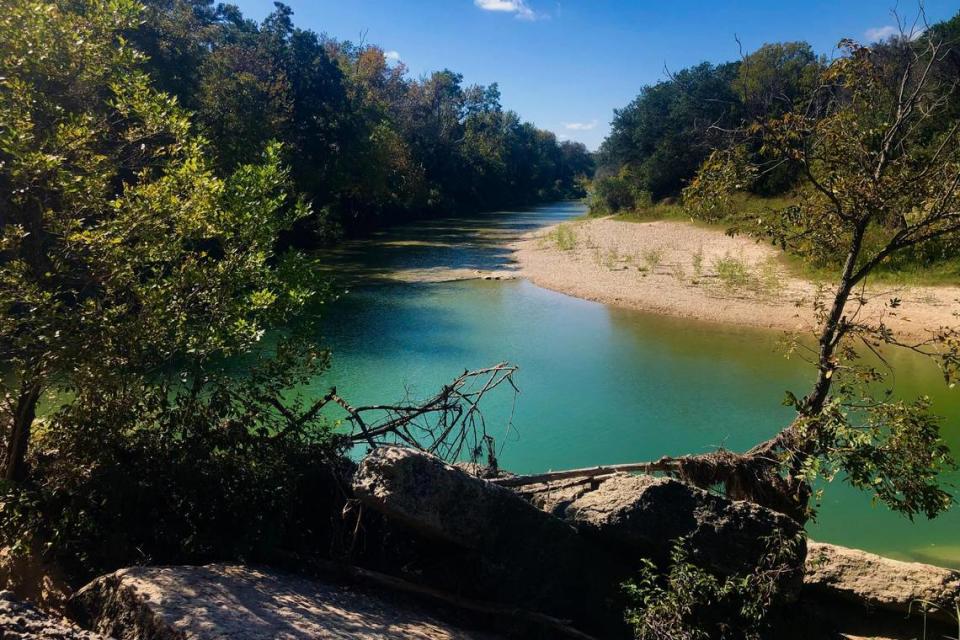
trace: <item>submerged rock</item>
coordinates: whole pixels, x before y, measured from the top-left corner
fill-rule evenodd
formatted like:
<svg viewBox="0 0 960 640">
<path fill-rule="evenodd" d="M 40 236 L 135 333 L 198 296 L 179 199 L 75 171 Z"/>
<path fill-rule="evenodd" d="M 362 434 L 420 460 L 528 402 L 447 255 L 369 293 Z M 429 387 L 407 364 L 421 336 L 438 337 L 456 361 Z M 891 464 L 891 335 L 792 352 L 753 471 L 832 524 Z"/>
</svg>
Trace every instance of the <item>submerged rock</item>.
<svg viewBox="0 0 960 640">
<path fill-rule="evenodd" d="M 960 572 L 925 564 L 897 561 L 863 551 L 822 543 L 809 542 L 806 564 L 805 588 L 815 594 L 861 604 L 867 607 L 904 613 L 909 611 L 920 612 L 926 602 L 938 609 L 930 612 L 931 616 L 947 622 L 956 622 L 956 608 L 960 602 Z"/>
<path fill-rule="evenodd" d="M 71 602 L 77 618 L 92 628 L 121 640 L 298 640 L 334 638 L 443 640 L 493 638 L 488 635 L 453 626 L 435 618 L 421 607 L 388 595 L 241 565 L 215 564 L 201 567 L 140 567 L 124 569 L 98 578 L 79 591 Z"/>
<path fill-rule="evenodd" d="M 16 599 L 11 591 L 0 591 L 0 640 L 110 640 L 101 635 L 84 630 L 64 620 L 42 613 L 29 604 Z"/>
</svg>

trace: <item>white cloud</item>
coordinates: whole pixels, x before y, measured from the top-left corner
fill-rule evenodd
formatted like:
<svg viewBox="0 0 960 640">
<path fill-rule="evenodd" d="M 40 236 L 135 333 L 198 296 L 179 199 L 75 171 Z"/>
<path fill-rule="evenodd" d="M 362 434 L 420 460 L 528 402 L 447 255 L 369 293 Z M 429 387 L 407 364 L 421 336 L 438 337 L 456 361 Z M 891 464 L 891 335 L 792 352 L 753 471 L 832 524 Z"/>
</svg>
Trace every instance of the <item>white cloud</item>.
<svg viewBox="0 0 960 640">
<path fill-rule="evenodd" d="M 892 25 L 886 25 L 886 26 L 870 28 L 865 33 L 866 39 L 870 42 L 877 42 L 889 39 L 892 36 L 899 35 L 900 32 L 898 28 Z"/>
<path fill-rule="evenodd" d="M 384 57 L 389 61 L 399 61 L 401 58 L 400 53 L 394 50 L 384 52 Z"/>
<path fill-rule="evenodd" d="M 527 5 L 526 0 L 474 0 L 474 5 L 482 10 L 500 12 L 513 13 L 517 19 L 534 20 L 539 16 Z"/>
<path fill-rule="evenodd" d="M 901 29 L 892 25 L 887 25 L 880 27 L 870 28 L 865 33 L 865 37 L 868 42 L 879 42 L 887 40 L 893 37 L 899 38 L 901 35 Z M 902 34 L 910 40 L 915 40 L 925 33 L 925 28 L 914 28 L 908 33 Z"/>
<path fill-rule="evenodd" d="M 598 120 L 593 120 L 587 123 L 572 122 L 570 123 L 564 123 L 564 127 L 569 130 L 578 131 L 587 131 L 592 130 L 596 128 L 598 124 Z"/>
</svg>

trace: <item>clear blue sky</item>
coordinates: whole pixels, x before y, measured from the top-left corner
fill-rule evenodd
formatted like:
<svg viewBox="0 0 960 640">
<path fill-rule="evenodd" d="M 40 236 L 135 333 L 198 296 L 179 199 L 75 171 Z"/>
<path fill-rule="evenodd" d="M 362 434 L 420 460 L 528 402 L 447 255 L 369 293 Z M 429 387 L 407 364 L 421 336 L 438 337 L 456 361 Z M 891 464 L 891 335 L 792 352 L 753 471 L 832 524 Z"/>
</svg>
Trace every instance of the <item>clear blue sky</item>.
<svg viewBox="0 0 960 640">
<path fill-rule="evenodd" d="M 466 84 L 499 82 L 504 106 L 561 137 L 578 140 L 595 150 L 606 134 L 614 109 L 632 101 L 642 86 L 663 79 L 665 67 L 675 71 L 702 61 L 720 62 L 738 58 L 737 35 L 748 52 L 767 41 L 808 40 L 818 53 L 831 54 L 836 43 L 845 36 L 865 41 L 895 24 L 891 13 L 895 0 L 287 0 L 298 26 L 357 42 L 364 33 L 366 41 L 396 53 L 416 76 L 445 67 L 464 74 Z M 926 10 L 931 23 L 950 17 L 960 10 L 959 0 L 926 0 Z M 269 0 L 238 0 L 244 15 L 259 20 L 274 8 Z M 901 0 L 899 10 L 906 15 L 915 16 L 917 5 L 910 0 Z"/>
</svg>

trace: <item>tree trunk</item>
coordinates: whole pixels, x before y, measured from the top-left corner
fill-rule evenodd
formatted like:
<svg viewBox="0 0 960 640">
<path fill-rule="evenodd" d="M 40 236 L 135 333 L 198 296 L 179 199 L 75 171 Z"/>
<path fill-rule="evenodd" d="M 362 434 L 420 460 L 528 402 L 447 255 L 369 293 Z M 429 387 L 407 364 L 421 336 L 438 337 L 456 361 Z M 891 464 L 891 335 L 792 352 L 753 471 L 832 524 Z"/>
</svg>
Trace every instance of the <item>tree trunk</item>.
<svg viewBox="0 0 960 640">
<path fill-rule="evenodd" d="M 3 478 L 8 481 L 19 482 L 26 478 L 26 457 L 32 425 L 36 415 L 36 406 L 39 399 L 41 389 L 38 383 L 23 386 L 17 401 L 6 450 L 6 465 L 3 471 Z"/>
<path fill-rule="evenodd" d="M 818 368 L 818 376 L 814 387 L 804 400 L 799 412 L 803 417 L 811 417 L 820 413 L 829 394 L 835 365 L 833 360 L 837 343 L 845 330 L 844 312 L 852 290 L 855 285 L 854 274 L 861 250 L 867 222 L 862 222 L 856 227 L 849 252 L 845 262 L 840 282 L 830 311 L 819 339 Z"/>
</svg>

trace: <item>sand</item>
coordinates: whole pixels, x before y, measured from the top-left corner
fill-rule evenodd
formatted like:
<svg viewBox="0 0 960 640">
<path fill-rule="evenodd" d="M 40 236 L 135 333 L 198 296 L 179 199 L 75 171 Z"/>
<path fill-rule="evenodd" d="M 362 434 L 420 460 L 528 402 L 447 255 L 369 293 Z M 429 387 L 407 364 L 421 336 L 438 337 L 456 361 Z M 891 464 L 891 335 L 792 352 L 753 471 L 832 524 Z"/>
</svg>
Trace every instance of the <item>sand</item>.
<svg viewBox="0 0 960 640">
<path fill-rule="evenodd" d="M 529 233 L 512 245 L 521 276 L 542 287 L 584 299 L 656 313 L 722 323 L 786 330 L 809 331 L 815 327 L 814 303 L 818 296 L 829 300 L 829 287 L 791 276 L 778 249 L 746 237 L 731 237 L 718 230 L 680 221 L 626 222 L 603 218 L 565 223 L 565 231 L 572 231 L 573 239 L 559 246 L 556 226 Z M 881 320 L 899 336 L 917 339 L 927 337 L 940 327 L 960 324 L 960 286 L 913 287 L 882 285 L 865 289 L 866 304 L 858 317 L 874 323 Z M 892 298 L 902 301 L 898 308 L 890 304 Z"/>
</svg>

